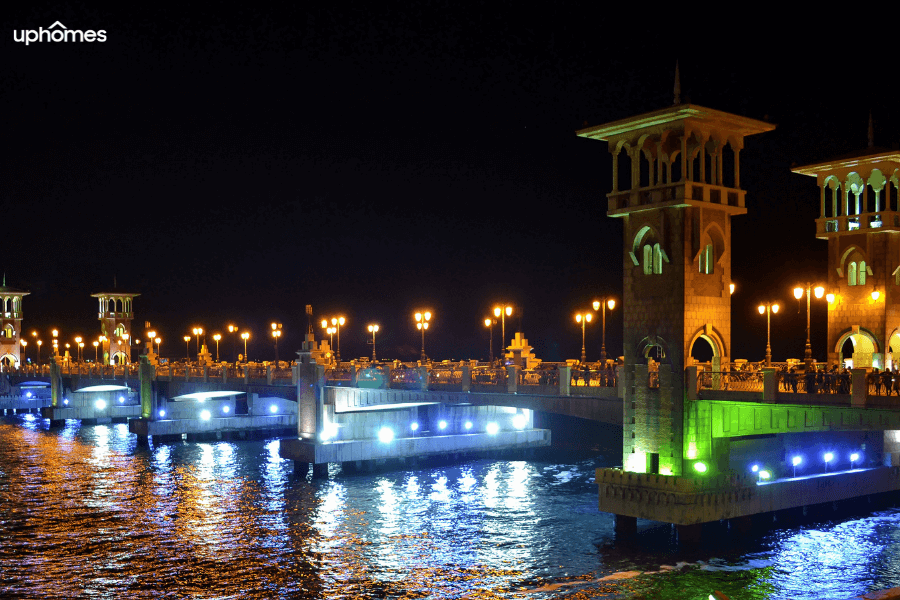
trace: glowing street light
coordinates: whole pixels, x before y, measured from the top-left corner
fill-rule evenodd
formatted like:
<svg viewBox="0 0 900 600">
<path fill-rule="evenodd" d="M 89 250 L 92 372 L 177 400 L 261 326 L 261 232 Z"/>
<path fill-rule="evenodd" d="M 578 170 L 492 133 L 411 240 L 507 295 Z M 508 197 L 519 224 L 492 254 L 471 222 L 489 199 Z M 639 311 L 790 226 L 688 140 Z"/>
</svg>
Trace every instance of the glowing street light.
<svg viewBox="0 0 900 600">
<path fill-rule="evenodd" d="M 499 317 L 501 320 L 501 356 L 502 358 L 505 341 L 505 316 L 512 316 L 513 308 L 510 304 L 505 306 L 496 306 L 493 310 L 495 317 Z"/>
<path fill-rule="evenodd" d="M 860 456 L 858 453 L 852 453 L 850 456 L 850 461 L 851 469 L 853 469 L 853 466 L 856 461 L 859 460 Z"/>
<path fill-rule="evenodd" d="M 778 304 L 773 304 L 770 302 L 767 303 L 758 307 L 759 313 L 767 315 L 767 335 L 766 358 L 766 366 L 771 367 L 771 348 L 770 344 L 771 324 L 771 314 L 776 314 L 780 308 Z"/>
<path fill-rule="evenodd" d="M 425 351 L 424 343 L 425 335 L 425 331 L 428 328 L 432 313 L 428 311 L 423 312 L 416 312 L 414 316 L 416 322 L 416 326 L 421 332 L 422 341 L 421 356 L 421 360 L 423 363 L 428 360 Z"/>
<path fill-rule="evenodd" d="M 236 363 L 236 342 L 238 327 L 230 323 L 227 327 L 229 333 L 232 334 L 232 363 Z"/>
<path fill-rule="evenodd" d="M 242 332 L 240 337 L 243 339 L 245 352 L 244 353 L 244 362 L 248 362 L 247 347 L 247 341 L 250 337 L 250 333 L 249 331 L 245 331 L 243 332 Z"/>
<path fill-rule="evenodd" d="M 823 457 L 825 464 L 825 469 L 827 473 L 828 471 L 829 463 L 833 460 L 834 456 L 832 452 L 828 452 L 823 455 Z"/>
<path fill-rule="evenodd" d="M 804 360 L 807 372 L 811 368 L 812 362 L 812 356 L 810 340 L 810 311 L 811 291 L 814 292 L 816 298 L 821 299 L 824 295 L 824 288 L 818 285 L 813 289 L 813 284 L 808 282 L 805 289 L 807 301 L 807 316 L 806 343 Z M 798 301 L 802 298 L 804 291 L 803 286 L 798 286 L 793 291 L 795 297 Z"/>
<path fill-rule="evenodd" d="M 38 339 L 36 342 L 38 350 L 37 355 L 37 363 L 39 367 L 41 363 L 41 352 L 42 340 Z"/>
<path fill-rule="evenodd" d="M 279 366 L 278 343 L 278 339 L 282 336 L 282 323 L 271 323 L 272 335 L 274 339 L 275 352 L 276 364 L 276 371 Z"/>
<path fill-rule="evenodd" d="M 76 347 L 78 348 L 77 353 L 76 360 L 80 363 L 82 358 L 81 355 L 80 348 L 84 347 L 83 346 L 82 342 L 83 338 L 81 336 L 77 336 L 73 339 L 76 343 Z"/>
<path fill-rule="evenodd" d="M 497 323 L 496 320 L 488 317 L 484 319 L 484 325 L 489 328 L 490 332 L 489 341 L 490 346 L 489 353 L 491 366 L 493 367 L 494 362 L 493 347 L 493 326 Z"/>
<path fill-rule="evenodd" d="M 189 352 L 189 343 L 191 338 L 192 337 L 187 335 L 183 338 L 186 344 L 186 358 L 189 362 L 190 359 Z"/>
<path fill-rule="evenodd" d="M 23 348 L 24 358 L 22 362 L 27 364 L 27 347 L 28 343 L 27 340 L 22 339 L 20 342 Z"/>
<path fill-rule="evenodd" d="M 593 303 L 593 309 L 596 311 L 602 307 L 602 334 L 601 357 L 601 361 L 605 367 L 606 364 L 607 356 L 605 345 L 605 315 L 607 306 L 611 312 L 615 307 L 616 303 L 615 299 L 604 297 L 599 300 L 595 300 Z"/>
<path fill-rule="evenodd" d="M 154 341 L 156 342 L 157 346 L 157 356 L 161 355 L 160 354 L 160 351 L 161 337 L 156 337 Z"/>
<path fill-rule="evenodd" d="M 95 340 L 92 343 L 95 348 L 95 363 L 99 363 L 99 348 L 100 342 Z"/>
<path fill-rule="evenodd" d="M 322 319 L 322 327 L 326 329 L 329 334 L 337 333 L 337 345 L 334 354 L 336 363 L 340 365 L 340 327 L 345 324 L 346 320 L 343 316 L 338 317 L 332 317 L 330 321 L 333 331 L 328 331 L 328 319 Z M 332 336 L 332 342 L 334 341 Z"/>
<path fill-rule="evenodd" d="M 586 360 L 585 339 L 585 325 L 592 320 L 592 313 L 588 312 L 580 313 L 575 315 L 576 322 L 581 324 L 582 328 L 582 342 L 581 361 L 583 364 Z"/>
<path fill-rule="evenodd" d="M 222 337 L 221 334 L 217 333 L 213 335 L 213 338 L 216 343 L 216 362 L 219 362 L 220 358 L 219 349 L 219 343 Z"/>
<path fill-rule="evenodd" d="M 379 330 L 379 326 L 376 324 L 370 324 L 367 328 L 372 335 L 372 344 L 373 348 L 372 359 L 373 364 L 376 360 L 376 352 L 375 348 L 376 338 L 376 334 Z"/>
<path fill-rule="evenodd" d="M 198 358 L 200 353 L 200 348 L 199 335 L 203 334 L 204 332 L 202 328 L 203 327 L 196 327 L 192 329 L 193 334 L 197 337 L 197 348 Z"/>
<path fill-rule="evenodd" d="M 798 465 L 802 463 L 802 458 L 799 456 L 794 456 L 792 460 L 793 470 L 793 476 L 796 477 L 796 469 Z"/>
</svg>

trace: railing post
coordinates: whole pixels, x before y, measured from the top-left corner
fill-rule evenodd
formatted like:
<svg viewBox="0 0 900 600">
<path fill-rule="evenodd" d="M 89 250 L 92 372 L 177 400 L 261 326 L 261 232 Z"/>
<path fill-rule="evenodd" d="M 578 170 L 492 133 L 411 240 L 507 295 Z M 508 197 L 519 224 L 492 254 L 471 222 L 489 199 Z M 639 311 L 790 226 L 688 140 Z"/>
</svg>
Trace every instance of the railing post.
<svg viewBox="0 0 900 600">
<path fill-rule="evenodd" d="M 222 383 L 227 383 L 228 375 L 228 366 L 226 365 L 220 368 L 222 368 Z"/>
<path fill-rule="evenodd" d="M 245 364 L 244 366 L 243 364 L 243 374 L 244 382 L 245 384 L 249 384 L 249 365 Z"/>
<path fill-rule="evenodd" d="M 685 372 L 685 380 L 687 399 L 690 400 L 698 400 L 698 370 L 696 365 L 686 367 Z"/>
<path fill-rule="evenodd" d="M 358 374 L 357 365 L 355 360 L 350 360 L 350 378 L 349 387 L 358 387 Z"/>
<path fill-rule="evenodd" d="M 191 369 L 191 364 L 187 363 L 185 367 L 185 381 L 190 381 Z"/>
<path fill-rule="evenodd" d="M 208 383 L 209 379 L 209 369 L 207 364 L 203 364 L 203 381 Z"/>
<path fill-rule="evenodd" d="M 774 368 L 762 368 L 763 378 L 763 402 L 770 403 L 776 402 L 776 395 L 778 387 L 777 374 L 777 370 Z"/>
<path fill-rule="evenodd" d="M 571 380 L 571 368 L 568 364 L 559 366 L 559 395 L 564 396 L 570 396 Z"/>
<path fill-rule="evenodd" d="M 518 372 L 520 368 L 518 365 L 507 365 L 507 393 L 517 393 L 518 377 Z"/>
<path fill-rule="evenodd" d="M 417 370 L 419 374 L 420 382 L 420 391 L 428 391 L 429 381 L 429 371 L 426 365 L 417 366 Z"/>
<path fill-rule="evenodd" d="M 868 389 L 866 368 L 854 368 L 850 370 L 851 372 L 851 407 L 863 407 L 866 403 Z"/>
<path fill-rule="evenodd" d="M 273 377 L 273 366 L 272 364 L 268 364 L 267 366 L 266 364 L 266 381 L 267 385 L 272 385 Z"/>
<path fill-rule="evenodd" d="M 462 365 L 461 368 L 461 392 L 470 392 L 471 384 L 471 367 L 468 365 Z"/>
</svg>

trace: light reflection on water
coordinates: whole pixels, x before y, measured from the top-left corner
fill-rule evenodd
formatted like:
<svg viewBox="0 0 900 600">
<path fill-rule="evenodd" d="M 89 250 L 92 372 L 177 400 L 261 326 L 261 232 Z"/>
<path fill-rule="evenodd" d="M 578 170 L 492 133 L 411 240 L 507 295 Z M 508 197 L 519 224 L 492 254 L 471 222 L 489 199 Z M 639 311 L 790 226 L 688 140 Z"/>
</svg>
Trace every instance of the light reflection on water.
<svg viewBox="0 0 900 600">
<path fill-rule="evenodd" d="M 707 598 L 710 590 L 719 589 L 735 598 L 843 598 L 900 583 L 900 511 L 886 510 L 865 518 L 774 531 L 747 542 L 734 538 L 693 551 L 677 550 L 667 528 L 643 523 L 637 540 L 631 544 L 613 543 L 611 516 L 597 512 L 593 471 L 604 459 L 547 461 L 489 460 L 424 469 L 348 475 L 333 470 L 328 480 L 295 479 L 292 464 L 278 457 L 278 441 L 178 443 L 139 447 L 125 424 L 80 426 L 75 420 L 52 432 L 38 419 L 21 417 L 0 422 L 0 596 L 14 598 L 77 597 L 356 598 L 505 598 L 600 597 Z"/>
</svg>

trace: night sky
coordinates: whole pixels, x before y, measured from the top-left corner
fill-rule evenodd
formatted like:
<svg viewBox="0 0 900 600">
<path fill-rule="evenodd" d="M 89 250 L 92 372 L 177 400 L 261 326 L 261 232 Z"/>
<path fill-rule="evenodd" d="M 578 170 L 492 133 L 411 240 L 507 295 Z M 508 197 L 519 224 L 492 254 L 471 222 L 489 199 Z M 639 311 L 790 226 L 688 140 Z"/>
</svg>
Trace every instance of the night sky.
<svg viewBox="0 0 900 600">
<path fill-rule="evenodd" d="M 413 11 L 373 13 L 348 5 L 287 6 L 269 10 L 208 3 L 189 9 L 153 4 L 107 11 L 76 3 L 39 8 L 22 4 L 3 14 L 2 111 L 5 158 L 1 165 L 6 284 L 31 291 L 24 304 L 26 330 L 60 327 L 64 337 L 98 336 L 97 303 L 89 294 L 114 290 L 137 292 L 135 336 L 149 320 L 163 338 L 163 356 L 184 357 L 183 337 L 193 325 L 220 332 L 228 321 L 251 330 L 250 359 L 274 359 L 271 338 L 261 339 L 268 322 L 283 322 L 282 359 L 298 347 L 306 328 L 305 304 L 312 304 L 317 318 L 343 313 L 348 319 L 340 340 L 343 358 L 367 356 L 365 325 L 378 322 L 378 356 L 415 359 L 421 342 L 411 314 L 426 307 L 436 315 L 425 340 L 428 354 L 439 359 L 487 358 L 489 337 L 482 321 L 498 300 L 516 305 L 507 333 L 521 328 L 544 360 L 578 358 L 582 339 L 572 315 L 602 293 L 620 297 L 622 284 L 622 223 L 605 216 L 612 164 L 605 143 L 575 137 L 576 130 L 671 105 L 675 58 L 680 61 L 682 100 L 778 124 L 775 132 L 747 138 L 740 165 L 749 214 L 733 219 L 733 358 L 763 359 L 766 325 L 755 309 L 760 300 L 781 300 L 785 310 L 773 319 L 775 359 L 803 356 L 805 316 L 790 293 L 795 282 L 825 278 L 826 243 L 814 239 L 819 194 L 814 179 L 791 174 L 790 167 L 864 149 L 869 111 L 874 115 L 876 145 L 889 147 L 900 139 L 900 126 L 889 72 L 858 67 L 859 53 L 815 54 L 795 36 L 778 42 L 761 30 L 746 38 L 692 45 L 664 44 L 614 39 L 586 8 L 523 9 L 523 4 L 498 2 L 476 9 L 450 2 L 417 4 Z M 14 43 L 12 30 L 46 28 L 58 20 L 70 29 L 106 29 L 106 43 Z M 824 360 L 825 302 L 813 309 L 813 354 Z M 607 343 L 611 355 L 621 354 L 621 309 L 608 318 Z M 599 358 L 600 328 L 597 322 L 588 328 L 588 358 Z"/>
</svg>

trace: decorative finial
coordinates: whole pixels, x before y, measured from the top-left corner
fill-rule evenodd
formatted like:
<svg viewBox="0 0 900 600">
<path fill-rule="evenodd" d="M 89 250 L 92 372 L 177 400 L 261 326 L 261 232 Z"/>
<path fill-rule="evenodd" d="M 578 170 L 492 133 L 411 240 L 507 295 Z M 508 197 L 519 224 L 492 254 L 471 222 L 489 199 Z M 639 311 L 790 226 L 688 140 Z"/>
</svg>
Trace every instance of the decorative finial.
<svg viewBox="0 0 900 600">
<path fill-rule="evenodd" d="M 680 99 L 681 91 L 679 64 L 676 59 L 675 75 L 674 88 L 674 105 L 677 105 L 681 103 L 681 97 Z"/>
<path fill-rule="evenodd" d="M 874 147 L 874 131 L 872 113 L 870 109 L 868 124 L 868 147 Z"/>
</svg>

